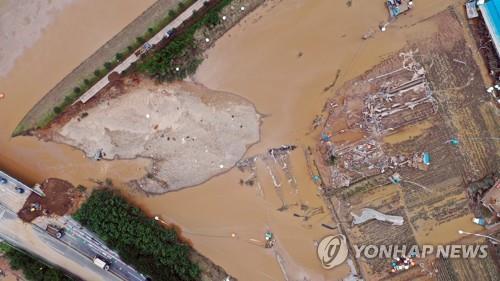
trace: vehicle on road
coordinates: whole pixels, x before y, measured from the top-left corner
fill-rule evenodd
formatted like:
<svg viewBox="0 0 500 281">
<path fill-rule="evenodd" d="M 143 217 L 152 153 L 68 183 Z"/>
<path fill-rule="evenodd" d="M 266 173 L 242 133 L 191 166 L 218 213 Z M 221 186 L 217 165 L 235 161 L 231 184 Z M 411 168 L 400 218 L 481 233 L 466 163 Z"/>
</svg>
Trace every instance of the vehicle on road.
<svg viewBox="0 0 500 281">
<path fill-rule="evenodd" d="M 146 42 L 142 47 L 135 52 L 135 54 L 138 58 L 139 57 L 145 53 L 153 47 L 149 42 Z"/>
<path fill-rule="evenodd" d="M 25 191 L 25 189 L 21 187 L 17 187 L 16 185 L 15 190 L 16 192 L 20 194 L 23 194 Z"/>
<path fill-rule="evenodd" d="M 61 228 L 55 225 L 49 224 L 48 226 L 47 224 L 46 230 L 48 234 L 58 239 L 62 238 L 64 235 L 64 228 Z"/>
<path fill-rule="evenodd" d="M 172 28 L 165 32 L 165 37 L 167 38 L 173 35 L 175 31 L 175 28 Z"/>
<path fill-rule="evenodd" d="M 98 255 L 96 255 L 93 259 L 93 263 L 100 268 L 106 271 L 109 271 L 110 267 L 108 262 L 102 257 Z"/>
<path fill-rule="evenodd" d="M 6 178 L 0 177 L 0 184 L 7 184 L 8 180 Z"/>
</svg>

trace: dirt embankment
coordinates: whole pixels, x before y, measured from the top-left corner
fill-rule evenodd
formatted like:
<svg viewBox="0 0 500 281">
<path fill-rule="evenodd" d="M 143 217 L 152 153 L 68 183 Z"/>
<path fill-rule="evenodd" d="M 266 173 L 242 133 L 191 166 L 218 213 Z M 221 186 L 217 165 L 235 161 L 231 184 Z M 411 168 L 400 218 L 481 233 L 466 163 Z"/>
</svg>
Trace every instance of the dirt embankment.
<svg viewBox="0 0 500 281">
<path fill-rule="evenodd" d="M 30 222 L 40 216 L 46 216 L 55 215 L 62 216 L 73 211 L 82 198 L 83 194 L 76 189 L 71 183 L 59 179 L 51 178 L 44 181 L 41 186 L 42 191 L 45 193 L 46 197 L 40 197 L 39 195 L 32 193 L 26 201 L 23 207 L 18 214 L 23 221 Z"/>
<path fill-rule="evenodd" d="M 84 151 L 89 158 L 110 160 L 144 158 L 152 160 L 152 164 L 147 168 L 148 175 L 132 183 L 149 193 L 161 193 L 199 184 L 214 176 L 230 169 L 244 154 L 248 146 L 259 141 L 260 117 L 253 105 L 243 98 L 227 93 L 212 91 L 200 85 L 183 82 L 171 84 L 156 84 L 151 80 L 134 77 L 118 81 L 102 93 L 100 99 L 92 103 L 67 112 L 47 131 L 41 132 L 38 136 L 73 146 Z"/>
<path fill-rule="evenodd" d="M 40 120 L 53 110 L 54 106 L 60 104 L 68 94 L 72 92 L 73 88 L 79 85 L 83 79 L 91 77 L 93 73 L 96 69 L 102 69 L 104 63 L 113 59 L 117 53 L 122 52 L 140 36 L 143 36 L 149 28 L 157 23 L 167 15 L 168 11 L 173 10 L 181 0 L 157 0 L 157 1 L 103 45 L 74 69 L 47 93 L 24 117 L 13 134 L 15 135 L 28 134 L 30 130 L 36 129 Z"/>
</svg>

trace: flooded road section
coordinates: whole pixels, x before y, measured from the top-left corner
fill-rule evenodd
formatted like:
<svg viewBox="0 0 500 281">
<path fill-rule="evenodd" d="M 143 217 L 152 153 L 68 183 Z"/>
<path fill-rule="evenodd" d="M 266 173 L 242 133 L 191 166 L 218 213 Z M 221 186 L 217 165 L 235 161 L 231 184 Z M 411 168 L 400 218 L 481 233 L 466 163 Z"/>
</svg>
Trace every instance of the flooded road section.
<svg viewBox="0 0 500 281">
<path fill-rule="evenodd" d="M 266 115 L 261 130 L 261 142 L 251 147 L 246 156 L 265 153 L 267 149 L 285 144 L 295 144 L 299 147 L 291 153 L 292 170 L 297 182 L 298 192 L 293 190 L 281 170 L 277 173 L 283 183 L 283 195 L 289 203 L 299 201 L 313 208 L 325 207 L 306 168 L 306 159 L 303 147 L 314 146 L 318 138 L 318 131 L 311 131 L 311 123 L 321 109 L 326 98 L 334 93 L 336 87 L 380 62 L 385 57 L 403 47 L 407 38 L 425 32 L 425 28 L 406 28 L 444 9 L 453 1 L 441 1 L 421 0 L 411 13 L 398 19 L 385 33 L 376 33 L 370 40 L 361 40 L 362 35 L 372 30 L 378 30 L 378 25 L 387 18 L 387 11 L 380 1 L 354 1 L 350 8 L 342 1 L 320 0 L 313 1 L 285 0 L 267 2 L 217 42 L 198 71 L 195 80 L 210 88 L 239 94 L 254 103 L 259 112 Z M 321 223 L 332 224 L 327 211 L 312 217 L 306 221 L 293 215 L 300 212 L 299 206 L 292 206 L 284 212 L 276 211 L 281 205 L 265 162 L 257 161 L 257 171 L 262 192 L 255 186 L 240 185 L 240 180 L 248 177 L 236 168 L 197 187 L 149 198 L 140 193 L 127 190 L 131 198 L 152 214 L 160 215 L 165 221 L 178 223 L 195 247 L 240 280 L 285 280 L 284 274 L 290 280 L 340 280 L 348 274 L 347 265 L 328 271 L 322 269 L 315 253 L 315 242 L 333 231 L 321 227 Z M 56 15 L 39 40 L 18 59 L 14 67 L 4 78 L 0 78 L 0 91 L 7 95 L 0 103 L 0 167 L 29 182 L 40 181 L 47 177 L 57 177 L 79 184 L 89 184 L 89 179 L 111 178 L 119 184 L 144 175 L 145 161 L 90 161 L 80 152 L 59 144 L 40 142 L 33 138 L 21 137 L 10 139 L 10 134 L 18 122 L 34 103 L 38 100 L 66 74 L 149 5 L 152 1 L 123 1 L 88 1 L 75 2 Z M 261 243 L 267 230 L 271 230 L 278 241 L 274 249 L 265 249 Z M 336 80 L 335 86 L 324 90 Z"/>
</svg>

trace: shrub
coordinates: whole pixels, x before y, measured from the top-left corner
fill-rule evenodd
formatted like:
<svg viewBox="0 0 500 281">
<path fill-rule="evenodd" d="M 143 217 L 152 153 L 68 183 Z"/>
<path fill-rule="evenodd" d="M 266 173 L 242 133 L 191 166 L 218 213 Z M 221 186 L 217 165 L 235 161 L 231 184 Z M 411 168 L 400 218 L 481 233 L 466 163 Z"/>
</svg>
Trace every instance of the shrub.
<svg viewBox="0 0 500 281">
<path fill-rule="evenodd" d="M 107 70 L 111 70 L 113 66 L 111 62 L 106 62 L 105 61 L 104 66 Z"/>
<path fill-rule="evenodd" d="M 125 56 L 121 53 L 117 53 L 115 56 L 115 57 L 117 61 L 121 61 L 124 57 Z"/>
<path fill-rule="evenodd" d="M 145 39 L 141 36 L 140 36 L 136 38 L 136 40 L 139 44 L 143 44 L 145 41 Z"/>
<path fill-rule="evenodd" d="M 53 108 L 54 113 L 59 114 L 63 111 L 62 110 L 61 107 L 57 106 Z"/>
<path fill-rule="evenodd" d="M 73 100 L 70 96 L 66 96 L 64 99 L 64 104 L 67 104 L 68 105 L 72 103 L 73 101 Z"/>
<path fill-rule="evenodd" d="M 94 72 L 94 74 L 96 77 L 100 77 L 101 75 L 101 71 L 98 69 L 97 68 Z"/>
<path fill-rule="evenodd" d="M 113 185 L 112 179 L 108 178 L 106 178 L 105 181 L 106 186 L 110 187 L 114 186 Z"/>
<path fill-rule="evenodd" d="M 87 189 L 85 186 L 79 184 L 76 188 L 80 193 L 85 193 Z"/>
<path fill-rule="evenodd" d="M 79 87 L 75 87 L 73 90 L 74 93 L 77 94 L 81 93 L 81 89 Z"/>
<path fill-rule="evenodd" d="M 88 86 L 89 85 L 91 84 L 91 81 L 88 79 L 84 79 L 84 84 Z"/>
</svg>

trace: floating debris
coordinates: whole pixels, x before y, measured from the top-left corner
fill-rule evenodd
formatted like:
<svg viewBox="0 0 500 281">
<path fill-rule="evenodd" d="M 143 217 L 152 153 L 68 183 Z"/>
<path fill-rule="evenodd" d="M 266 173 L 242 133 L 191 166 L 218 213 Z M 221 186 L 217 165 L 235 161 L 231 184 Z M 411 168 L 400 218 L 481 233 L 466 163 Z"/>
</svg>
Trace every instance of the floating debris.
<svg viewBox="0 0 500 281">
<path fill-rule="evenodd" d="M 100 161 L 105 155 L 103 151 L 103 149 L 98 149 L 95 154 L 94 153 L 93 159 L 97 161 Z"/>
<path fill-rule="evenodd" d="M 295 145 L 283 145 L 280 147 L 276 148 L 272 148 L 268 150 L 268 153 L 272 156 L 274 156 L 278 154 L 288 153 L 288 152 L 293 150 L 297 148 L 296 147 Z"/>
<path fill-rule="evenodd" d="M 448 141 L 446 142 L 453 145 L 459 145 L 459 140 L 457 138 L 453 138 Z"/>
<path fill-rule="evenodd" d="M 275 242 L 274 240 L 274 236 L 272 232 L 268 231 L 266 231 L 264 235 L 266 241 L 265 246 L 265 248 L 271 248 L 273 247 Z"/>
<path fill-rule="evenodd" d="M 389 178 L 392 183 L 395 184 L 399 184 L 401 182 L 401 178 L 399 173 L 395 173 Z"/>
</svg>

